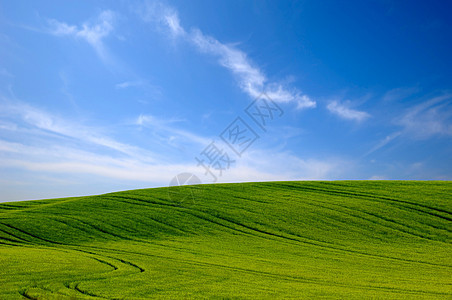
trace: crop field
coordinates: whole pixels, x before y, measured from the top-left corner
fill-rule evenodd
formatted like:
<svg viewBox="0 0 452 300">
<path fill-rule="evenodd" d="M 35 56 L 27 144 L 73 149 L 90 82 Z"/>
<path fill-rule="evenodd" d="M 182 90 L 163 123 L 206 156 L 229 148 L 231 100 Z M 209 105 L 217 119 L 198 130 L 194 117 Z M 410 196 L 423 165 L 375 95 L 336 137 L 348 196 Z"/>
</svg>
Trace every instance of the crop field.
<svg viewBox="0 0 452 300">
<path fill-rule="evenodd" d="M 4 203 L 0 204 L 0 299 L 186 299 L 197 298 L 220 299 L 328 298 L 337 299 L 452 299 L 452 182 L 379 181 L 275 182 L 205 185 L 147 189 L 110 193 L 105 195 Z"/>
</svg>

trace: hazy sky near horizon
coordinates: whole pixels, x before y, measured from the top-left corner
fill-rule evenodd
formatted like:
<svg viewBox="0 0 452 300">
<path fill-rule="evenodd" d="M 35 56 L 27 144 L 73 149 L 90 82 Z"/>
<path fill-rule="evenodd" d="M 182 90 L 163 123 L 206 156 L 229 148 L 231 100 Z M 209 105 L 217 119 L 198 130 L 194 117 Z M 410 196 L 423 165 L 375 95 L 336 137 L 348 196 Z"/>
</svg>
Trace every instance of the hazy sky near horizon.
<svg viewBox="0 0 452 300">
<path fill-rule="evenodd" d="M 397 179 L 452 180 L 452 34 L 452 1 L 154 1 L 0 1 L 0 201 L 33 199 L 95 194 L 127 189 L 167 186 L 175 175 L 186 172 L 195 174 L 203 183 L 274 180 Z"/>
</svg>

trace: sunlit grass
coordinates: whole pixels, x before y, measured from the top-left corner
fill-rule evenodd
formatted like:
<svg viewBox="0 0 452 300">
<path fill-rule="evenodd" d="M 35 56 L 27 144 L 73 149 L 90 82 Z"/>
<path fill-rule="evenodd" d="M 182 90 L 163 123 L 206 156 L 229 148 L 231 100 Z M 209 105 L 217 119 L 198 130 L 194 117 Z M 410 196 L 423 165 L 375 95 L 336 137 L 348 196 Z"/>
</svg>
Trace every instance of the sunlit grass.
<svg viewBox="0 0 452 300">
<path fill-rule="evenodd" d="M 166 188 L 128 191 L 95 196 L 0 204 L 0 299 L 56 299 L 225 298 L 316 298 L 325 296 L 338 299 L 389 298 L 434 298 L 443 299 L 452 297 L 451 218 L 452 182 L 435 182 L 346 181 L 342 182 L 289 182 L 201 185 L 193 187 L 181 187 L 179 193 L 189 192 L 193 201 L 177 201 Z"/>
</svg>

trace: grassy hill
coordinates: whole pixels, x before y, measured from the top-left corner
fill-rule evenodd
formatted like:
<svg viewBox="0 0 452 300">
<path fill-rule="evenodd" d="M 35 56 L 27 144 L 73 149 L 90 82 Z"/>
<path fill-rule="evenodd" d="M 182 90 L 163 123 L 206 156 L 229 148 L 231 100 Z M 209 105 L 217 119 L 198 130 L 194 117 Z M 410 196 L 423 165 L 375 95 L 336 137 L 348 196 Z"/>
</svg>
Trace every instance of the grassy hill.
<svg viewBox="0 0 452 300">
<path fill-rule="evenodd" d="M 373 298 L 452 299 L 452 182 L 374 181 L 341 181 L 337 182 L 282 182 L 203 185 L 190 187 L 146 189 L 83 197 L 7 203 L 0 204 L 0 299 L 93 299 L 194 298 L 231 299 L 250 298 L 307 298 L 366 299 Z"/>
</svg>

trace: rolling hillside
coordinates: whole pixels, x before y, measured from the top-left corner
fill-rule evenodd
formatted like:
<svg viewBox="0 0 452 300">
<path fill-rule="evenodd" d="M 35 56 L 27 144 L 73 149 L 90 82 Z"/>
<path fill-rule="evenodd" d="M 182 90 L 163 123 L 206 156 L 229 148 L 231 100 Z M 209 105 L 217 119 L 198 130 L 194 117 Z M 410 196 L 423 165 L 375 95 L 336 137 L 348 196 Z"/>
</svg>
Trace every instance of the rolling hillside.
<svg viewBox="0 0 452 300">
<path fill-rule="evenodd" d="M 0 299 L 81 299 L 210 298 L 214 299 L 279 298 L 392 299 L 452 299 L 452 182 L 374 181 L 339 181 L 334 182 L 280 182 L 203 185 L 188 187 L 146 189 L 83 197 L 6 203 L 0 204 Z"/>
</svg>

